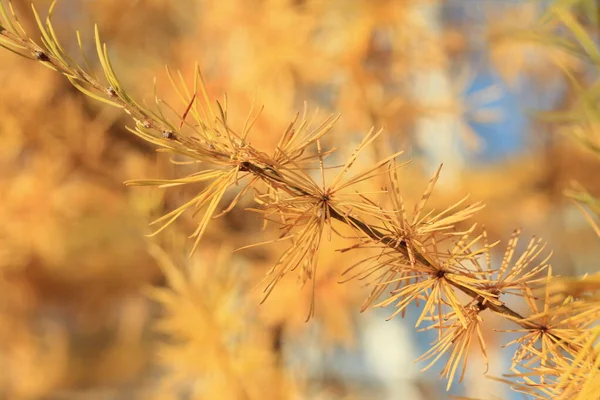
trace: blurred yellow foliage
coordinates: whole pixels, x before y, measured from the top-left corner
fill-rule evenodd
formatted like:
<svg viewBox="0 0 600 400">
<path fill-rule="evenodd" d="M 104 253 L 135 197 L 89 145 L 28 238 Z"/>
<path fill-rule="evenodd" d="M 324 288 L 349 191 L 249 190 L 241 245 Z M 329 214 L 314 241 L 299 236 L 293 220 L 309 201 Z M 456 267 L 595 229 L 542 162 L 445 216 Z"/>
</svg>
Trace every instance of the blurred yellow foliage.
<svg viewBox="0 0 600 400">
<path fill-rule="evenodd" d="M 0 43 L 62 73 L 95 94 L 86 97 L 61 75 L 2 50 L 0 58 L 0 367 L 0 399 L 80 398 L 211 399 L 383 398 L 386 390 L 364 365 L 344 365 L 364 382 L 297 356 L 316 352 L 324 360 L 342 350 L 364 356 L 361 305 L 397 306 L 386 315 L 408 313 L 439 335 L 422 357 L 433 364 L 446 354 L 443 388 L 468 376 L 466 361 L 471 353 L 500 365 L 500 341 L 489 326 L 516 330 L 481 317 L 486 309 L 520 325 L 521 339 L 512 361 L 513 387 L 532 396 L 555 398 L 576 393 L 591 399 L 599 389 L 581 378 L 598 367 L 597 331 L 588 324 L 598 318 L 596 277 L 560 281 L 538 299 L 532 290 L 550 270 L 565 274 L 589 270 L 589 231 L 560 217 L 571 210 L 561 191 L 572 178 L 582 182 L 569 195 L 593 211 L 585 215 L 594 226 L 597 156 L 596 82 L 586 82 L 588 69 L 600 60 L 584 13 L 566 0 L 557 0 L 545 10 L 535 3 L 473 6 L 460 15 L 483 13 L 482 26 L 453 20 L 454 1 L 394 0 L 269 0 L 253 2 L 239 0 L 62 2 L 53 9 L 52 22 L 41 34 L 48 43 L 43 53 L 37 45 L 50 1 L 34 1 L 43 16 L 37 23 L 25 1 L 14 1 L 14 8 L 27 34 L 21 32 L 8 6 L 0 26 Z M 586 156 L 568 140 L 529 135 L 543 143 L 533 155 L 523 151 L 498 164 L 470 167 L 449 149 L 442 149 L 448 160 L 463 165 L 452 185 L 436 185 L 439 169 L 426 186 L 430 165 L 424 155 L 433 144 L 422 128 L 432 121 L 457 125 L 459 143 L 472 155 L 485 149 L 486 142 L 474 127 L 511 119 L 497 105 L 507 90 L 515 90 L 524 79 L 535 88 L 564 83 L 559 106 L 570 110 L 545 116 L 548 125 L 532 125 L 531 131 L 559 131 L 574 138 L 593 155 Z M 549 236 L 559 264 L 548 270 L 538 240 L 517 248 L 517 234 L 504 246 L 495 247 L 486 237 L 505 237 L 517 226 Z M 477 40 L 485 43 L 485 63 L 508 83 L 477 86 L 472 60 Z M 390 163 L 402 149 L 416 160 L 407 172 Z M 96 21 L 108 48 L 95 47 L 91 27 Z M 166 230 L 148 240 L 148 223 L 157 219 Z M 84 54 L 81 71 L 61 56 Z M 484 231 L 465 221 L 477 211 Z M 516 293 L 527 301 L 504 302 L 504 295 Z M 379 343 L 411 350 L 417 343 Z M 125 187 L 122 182 L 170 189 Z M 126 113 L 93 100 L 117 103 Z M 65 49 L 45 37 L 56 33 Z M 80 45 L 72 33 L 82 28 Z M 173 85 L 163 68 L 170 64 Z"/>
</svg>

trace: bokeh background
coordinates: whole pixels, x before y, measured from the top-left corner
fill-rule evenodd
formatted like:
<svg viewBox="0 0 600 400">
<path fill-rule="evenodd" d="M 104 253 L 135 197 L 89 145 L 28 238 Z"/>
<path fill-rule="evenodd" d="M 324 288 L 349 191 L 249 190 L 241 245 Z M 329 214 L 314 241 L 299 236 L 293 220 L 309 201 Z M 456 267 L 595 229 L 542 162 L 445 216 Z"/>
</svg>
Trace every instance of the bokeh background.
<svg viewBox="0 0 600 400">
<path fill-rule="evenodd" d="M 336 252 L 349 244 L 338 238 L 323 246 L 317 279 L 315 319 L 304 323 L 310 300 L 310 287 L 302 288 L 292 275 L 261 305 L 261 279 L 282 250 L 277 244 L 232 252 L 239 247 L 274 238 L 278 233 L 243 208 L 254 206 L 251 195 L 227 216 L 213 221 L 195 256 L 188 258 L 195 223 L 190 214 L 150 240 L 148 223 L 190 196 L 191 189 L 130 188 L 121 183 L 129 179 L 182 176 L 195 170 L 189 166 L 172 166 L 167 157 L 125 130 L 127 116 L 78 92 L 59 74 L 5 51 L 0 51 L 0 399 L 236 399 L 240 398 L 381 399 L 447 399 L 439 365 L 422 373 L 423 364 L 412 362 L 430 346 L 431 334 L 415 331 L 413 315 L 386 321 L 392 309 L 359 310 L 368 290 L 359 282 L 338 283 L 344 270 L 356 261 L 357 254 Z M 421 0 L 143 0 L 60 0 L 53 18 L 58 35 L 75 56 L 78 51 L 75 30 L 81 31 L 92 69 L 99 71 L 93 43 L 93 23 L 97 23 L 124 86 L 139 99 L 153 102 L 154 80 L 160 97 L 177 104 L 164 68 L 167 64 L 191 83 L 195 60 L 200 63 L 211 97 L 221 98 L 226 91 L 232 125 L 241 127 L 253 103 L 265 106 L 251 138 L 253 145 L 268 151 L 304 104 L 324 117 L 331 113 L 342 113 L 326 144 L 340 149 L 339 162 L 372 126 L 386 128 L 365 164 L 401 149 L 412 163 L 400 171 L 404 196 L 416 202 L 436 167 L 443 162 L 442 177 L 428 206 L 441 210 L 467 194 L 488 204 L 476 218 L 494 239 L 507 240 L 515 229 L 547 239 L 555 274 L 581 275 L 592 271 L 600 249 L 594 233 L 564 191 L 577 185 L 599 195 L 598 160 L 570 137 L 577 126 L 560 117 L 579 104 L 582 89 L 572 82 L 595 82 L 596 76 L 585 56 L 556 45 L 555 37 L 571 37 L 562 20 L 550 11 L 557 1 Z M 522 398 L 510 393 L 507 386 L 484 378 L 482 362 L 474 356 L 463 384 L 454 384 L 450 393 L 471 397 Z M 508 327 L 492 318 L 486 329 L 491 376 L 507 373 L 511 354 L 500 347 L 512 337 L 495 331 Z M 572 1 L 562 9 L 592 33 L 598 11 L 591 1 Z M 14 0 L 15 9 L 33 38 L 39 38 L 28 2 Z M 35 0 L 35 6 L 45 14 L 50 2 Z M 375 191 L 385 183 L 373 182 Z"/>
</svg>

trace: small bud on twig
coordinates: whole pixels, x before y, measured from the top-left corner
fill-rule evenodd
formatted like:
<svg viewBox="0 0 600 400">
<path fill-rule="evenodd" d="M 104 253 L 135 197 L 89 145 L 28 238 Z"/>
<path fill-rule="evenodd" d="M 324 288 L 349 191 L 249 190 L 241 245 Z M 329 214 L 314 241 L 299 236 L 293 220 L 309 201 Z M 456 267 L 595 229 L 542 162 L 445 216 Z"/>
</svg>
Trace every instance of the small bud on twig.
<svg viewBox="0 0 600 400">
<path fill-rule="evenodd" d="M 34 53 L 34 55 L 37 60 L 46 62 L 50 60 L 47 54 L 44 52 L 40 50 L 35 50 Z"/>
<path fill-rule="evenodd" d="M 164 131 L 163 132 L 163 138 L 168 139 L 175 139 L 176 137 L 176 135 L 171 131 L 166 130 Z"/>
</svg>

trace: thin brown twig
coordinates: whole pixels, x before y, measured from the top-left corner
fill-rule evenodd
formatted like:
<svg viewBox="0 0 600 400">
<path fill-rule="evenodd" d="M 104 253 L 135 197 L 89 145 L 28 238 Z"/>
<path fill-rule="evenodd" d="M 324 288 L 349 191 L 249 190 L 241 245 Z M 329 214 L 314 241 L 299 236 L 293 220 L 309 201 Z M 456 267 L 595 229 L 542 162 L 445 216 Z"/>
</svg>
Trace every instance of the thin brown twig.
<svg viewBox="0 0 600 400">
<path fill-rule="evenodd" d="M 0 26 L 0 35 L 20 46 L 26 48 L 31 54 L 33 59 L 43 63 L 48 64 L 61 73 L 76 79 L 89 85 L 95 90 L 118 105 L 136 121 L 142 123 L 146 129 L 150 129 L 160 132 L 165 138 L 176 141 L 184 145 L 193 147 L 197 144 L 185 136 L 175 134 L 170 126 L 148 114 L 138 107 L 125 101 L 118 96 L 113 89 L 102 84 L 84 71 L 66 66 L 57 58 L 37 45 Z M 330 214 L 332 218 L 347 224 L 351 224 L 372 239 L 398 251 L 408 257 L 408 249 L 405 241 L 399 241 L 386 235 L 376 228 L 352 216 L 342 215 L 330 207 Z M 294 192 L 300 195 L 311 196 L 308 192 L 287 182 L 284 177 L 277 173 L 273 166 L 266 168 L 251 161 L 243 161 L 240 165 L 240 170 L 245 170 L 269 183 L 274 183 L 286 187 L 290 192 Z M 527 329 L 539 329 L 539 325 L 528 320 L 505 304 L 494 304 L 489 301 L 482 305 Z M 482 300 L 480 295 L 466 287 L 453 284 L 453 286 L 470 297 L 477 301 Z M 418 253 L 414 255 L 418 262 L 426 266 L 431 266 L 430 262 Z"/>
</svg>

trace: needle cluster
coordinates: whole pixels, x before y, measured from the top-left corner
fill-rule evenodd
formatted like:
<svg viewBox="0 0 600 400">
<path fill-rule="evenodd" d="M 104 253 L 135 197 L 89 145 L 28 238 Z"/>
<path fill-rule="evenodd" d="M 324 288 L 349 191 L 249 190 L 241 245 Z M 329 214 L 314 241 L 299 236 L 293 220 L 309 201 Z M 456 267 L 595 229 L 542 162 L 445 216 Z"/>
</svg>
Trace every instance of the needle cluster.
<svg viewBox="0 0 600 400">
<path fill-rule="evenodd" d="M 391 317 L 405 314 L 410 304 L 420 306 L 417 328 L 438 331 L 438 339 L 421 358 L 430 362 L 427 368 L 448 355 L 442 374 L 448 381 L 448 389 L 455 379 L 464 377 L 469 355 L 475 351 L 487 358 L 485 339 L 482 330 L 490 311 L 517 324 L 520 337 L 508 345 L 517 344 L 512 366 L 517 390 L 557 395 L 568 386 L 556 372 L 575 374 L 576 369 L 598 364 L 596 356 L 581 356 L 596 337 L 583 317 L 586 311 L 566 315 L 562 303 L 556 304 L 547 291 L 542 304 L 534 289 L 552 277 L 544 244 L 533 238 L 518 255 L 519 232 L 510 239 L 499 266 L 492 263 L 492 249 L 498 244 L 488 242 L 487 232 L 467 223 L 484 205 L 480 203 L 467 204 L 468 196 L 439 212 L 426 209 L 441 171 L 437 170 L 411 213 L 407 211 L 397 170 L 404 165 L 397 162 L 399 151 L 356 173 L 353 167 L 360 156 L 382 133 L 371 129 L 340 167 L 327 164 L 336 150 L 323 148 L 324 139 L 339 117 L 331 116 L 318 123 L 305 109 L 292 120 L 274 149 L 268 154 L 252 146 L 252 132 L 260 111 L 251 110 L 242 127 L 233 127 L 229 120 L 227 99 L 211 101 L 197 64 L 192 85 L 187 85 L 182 74 L 167 74 L 180 98 L 181 106 L 171 106 L 155 95 L 156 107 L 152 108 L 134 101 L 119 80 L 96 28 L 95 35 L 97 53 L 105 76 L 101 79 L 67 55 L 56 36 L 49 17 L 44 22 L 33 8 L 42 36 L 42 44 L 35 43 L 22 27 L 12 9 L 1 3 L 0 46 L 63 74 L 79 90 L 90 97 L 121 109 L 134 120 L 130 132 L 174 157 L 173 163 L 197 165 L 197 172 L 174 179 L 144 179 L 126 182 L 127 185 L 166 188 L 197 184 L 202 188 L 189 200 L 152 222 L 157 235 L 185 213 L 190 213 L 197 220 L 192 251 L 196 251 L 211 221 L 231 211 L 245 195 L 253 194 L 257 207 L 248 209 L 279 229 L 278 237 L 259 245 L 281 242 L 286 244 L 285 250 L 267 274 L 264 299 L 276 289 L 278 283 L 286 274 L 297 273 L 300 283 L 314 286 L 318 273 L 319 249 L 334 235 L 347 237 L 349 232 L 356 244 L 341 251 L 356 251 L 358 261 L 347 269 L 344 278 L 363 280 L 372 289 L 363 307 L 395 307 Z M 387 176 L 387 187 L 379 193 L 363 192 L 361 184 L 380 175 Z M 531 311 L 530 316 L 523 316 L 508 306 L 507 301 L 511 297 L 524 298 Z M 573 385 L 585 383 L 573 379 L 568 385 L 571 394 Z M 308 319 L 315 314 L 314 300 L 308 312 Z M 232 193 L 234 198 L 224 205 L 226 193 Z M 368 255 L 363 249 L 374 250 L 374 255 Z M 335 171 L 329 180 L 328 170 Z"/>
</svg>

